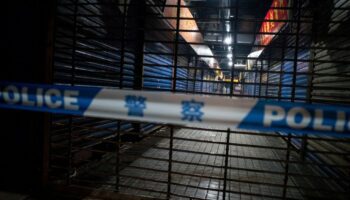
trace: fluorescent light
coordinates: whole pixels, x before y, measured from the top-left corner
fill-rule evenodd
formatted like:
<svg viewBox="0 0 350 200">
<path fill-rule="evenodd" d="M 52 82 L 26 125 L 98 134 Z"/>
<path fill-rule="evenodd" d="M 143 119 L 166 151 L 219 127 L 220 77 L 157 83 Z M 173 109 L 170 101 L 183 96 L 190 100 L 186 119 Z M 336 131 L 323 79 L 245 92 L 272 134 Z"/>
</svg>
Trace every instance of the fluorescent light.
<svg viewBox="0 0 350 200">
<path fill-rule="evenodd" d="M 258 58 L 263 51 L 264 50 L 259 50 L 257 51 L 252 52 L 246 57 L 251 58 Z"/>
<path fill-rule="evenodd" d="M 213 64 L 215 63 L 215 59 L 214 58 L 210 58 L 210 64 L 214 65 Z"/>
<path fill-rule="evenodd" d="M 233 62 L 231 61 L 227 64 L 231 67 L 233 66 Z"/>
<path fill-rule="evenodd" d="M 224 43 L 229 45 L 230 43 L 231 45 L 232 41 L 231 37 L 227 37 L 224 39 Z"/>
<path fill-rule="evenodd" d="M 232 53 L 228 53 L 230 54 L 227 54 L 227 58 L 232 58 L 233 57 Z"/>
<path fill-rule="evenodd" d="M 237 68 L 242 69 L 246 69 L 247 65 L 243 64 L 235 64 L 234 66 L 237 70 Z"/>
<path fill-rule="evenodd" d="M 227 33 L 228 32 L 231 30 L 230 25 L 231 24 L 227 23 L 225 25 Z"/>
<path fill-rule="evenodd" d="M 248 59 L 251 58 L 257 58 L 262 54 L 263 50 L 262 48 L 261 50 L 259 50 L 252 52 L 247 56 L 248 58 L 247 63 L 247 67 L 248 65 L 247 69 L 251 69 L 252 67 L 257 61 L 256 59 Z"/>
</svg>

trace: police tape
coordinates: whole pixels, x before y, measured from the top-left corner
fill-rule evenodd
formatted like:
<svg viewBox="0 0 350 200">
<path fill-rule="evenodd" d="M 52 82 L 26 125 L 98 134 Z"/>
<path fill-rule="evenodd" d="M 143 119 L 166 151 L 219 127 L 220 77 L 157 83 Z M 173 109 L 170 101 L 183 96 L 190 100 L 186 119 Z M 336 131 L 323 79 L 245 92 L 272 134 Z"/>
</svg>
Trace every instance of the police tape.
<svg viewBox="0 0 350 200">
<path fill-rule="evenodd" d="M 0 108 L 28 110 L 93 117 L 129 120 L 145 122 L 166 123 L 182 125 L 211 125 L 223 127 L 263 131 L 282 131 L 301 134 L 308 133 L 350 137 L 350 108 L 346 106 L 322 105 L 261 100 L 250 99 L 179 94 L 164 92 L 155 92 L 113 89 L 94 87 L 30 84 L 0 82 Z"/>
</svg>

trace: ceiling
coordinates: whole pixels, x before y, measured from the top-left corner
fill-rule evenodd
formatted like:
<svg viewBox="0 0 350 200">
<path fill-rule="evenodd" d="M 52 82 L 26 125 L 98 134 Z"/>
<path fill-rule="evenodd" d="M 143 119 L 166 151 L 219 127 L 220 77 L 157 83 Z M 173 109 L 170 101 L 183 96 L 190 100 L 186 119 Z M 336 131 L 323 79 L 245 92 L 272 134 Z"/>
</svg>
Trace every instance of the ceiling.
<svg viewBox="0 0 350 200">
<path fill-rule="evenodd" d="M 202 33 L 205 42 L 212 50 L 222 68 L 229 67 L 228 62 L 229 64 L 230 59 L 226 57 L 229 52 L 234 52 L 236 57 L 241 58 L 246 58 L 251 51 L 255 38 L 254 32 L 258 31 L 261 25 L 261 21 L 258 21 L 264 18 L 271 4 L 272 0 L 185 0 L 187 4 L 191 6 L 191 11 L 194 17 L 199 19 L 196 20 L 198 26 Z M 231 45 L 225 44 L 224 41 L 226 37 L 231 37 L 232 42 Z M 236 63 L 246 63 L 245 59 L 236 59 Z M 239 20 L 235 20 L 237 16 Z M 236 42 L 233 40 L 237 38 Z M 236 10 L 236 4 L 238 5 Z M 260 19 L 256 21 L 255 19 Z"/>
</svg>

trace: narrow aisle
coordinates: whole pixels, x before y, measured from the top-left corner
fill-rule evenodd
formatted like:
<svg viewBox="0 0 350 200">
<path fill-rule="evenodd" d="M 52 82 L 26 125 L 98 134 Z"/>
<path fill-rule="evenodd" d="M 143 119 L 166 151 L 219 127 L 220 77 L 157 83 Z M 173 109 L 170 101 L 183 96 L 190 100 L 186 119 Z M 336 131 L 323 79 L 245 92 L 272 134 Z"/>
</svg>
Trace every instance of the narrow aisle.
<svg viewBox="0 0 350 200">
<path fill-rule="evenodd" d="M 224 185 L 225 150 L 227 132 L 221 132 L 184 129 L 177 129 L 174 133 L 171 191 L 174 198 L 179 198 L 182 196 L 189 196 L 202 199 L 222 199 L 222 192 Z M 236 133 L 232 132 L 230 140 L 229 160 L 227 174 L 227 196 L 231 199 L 254 199 L 254 197 L 281 197 L 283 192 L 282 188 L 284 179 L 283 173 L 285 169 L 281 162 L 270 160 L 283 160 L 286 154 L 285 150 L 278 150 L 286 148 L 286 143 L 278 137 L 273 137 L 252 135 Z M 141 158 L 136 159 L 128 166 L 123 169 L 119 174 L 122 176 L 120 184 L 131 186 L 127 188 L 121 187 L 121 192 L 125 193 L 166 198 L 168 174 L 169 138 L 162 139 L 142 154 Z M 294 189 L 292 192 L 288 191 L 288 197 L 295 198 L 300 198 L 300 193 Z M 264 170 L 269 171 L 277 172 L 281 174 L 264 173 Z M 146 190 L 155 190 L 160 192 L 158 193 L 152 192 Z M 288 185 L 294 185 L 289 180 Z M 163 137 L 169 137 L 164 133 Z M 254 182 L 260 183 L 262 184 L 254 184 Z M 275 149 L 266 149 L 273 147 Z"/>
</svg>

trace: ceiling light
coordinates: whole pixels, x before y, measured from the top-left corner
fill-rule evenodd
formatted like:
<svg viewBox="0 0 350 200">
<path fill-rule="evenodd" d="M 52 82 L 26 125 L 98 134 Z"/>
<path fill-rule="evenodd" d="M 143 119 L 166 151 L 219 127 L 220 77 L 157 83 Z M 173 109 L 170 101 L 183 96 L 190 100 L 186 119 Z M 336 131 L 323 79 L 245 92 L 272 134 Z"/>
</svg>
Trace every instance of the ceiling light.
<svg viewBox="0 0 350 200">
<path fill-rule="evenodd" d="M 231 61 L 227 64 L 231 67 L 233 66 L 233 62 Z"/>
<path fill-rule="evenodd" d="M 232 58 L 233 57 L 232 53 L 228 53 L 230 54 L 227 54 L 227 58 Z"/>
<path fill-rule="evenodd" d="M 231 45 L 232 41 L 231 37 L 227 37 L 224 39 L 224 43 L 229 45 L 230 43 Z"/>
<path fill-rule="evenodd" d="M 252 52 L 246 57 L 251 58 L 258 58 L 261 54 L 263 51 L 264 50 L 260 50 Z"/>
<path fill-rule="evenodd" d="M 246 69 L 247 67 L 247 65 L 243 64 L 235 64 L 234 66 L 237 70 L 237 68 L 242 69 Z"/>
<path fill-rule="evenodd" d="M 231 24 L 225 24 L 226 30 L 226 32 L 229 32 L 231 30 L 230 25 Z"/>
</svg>

